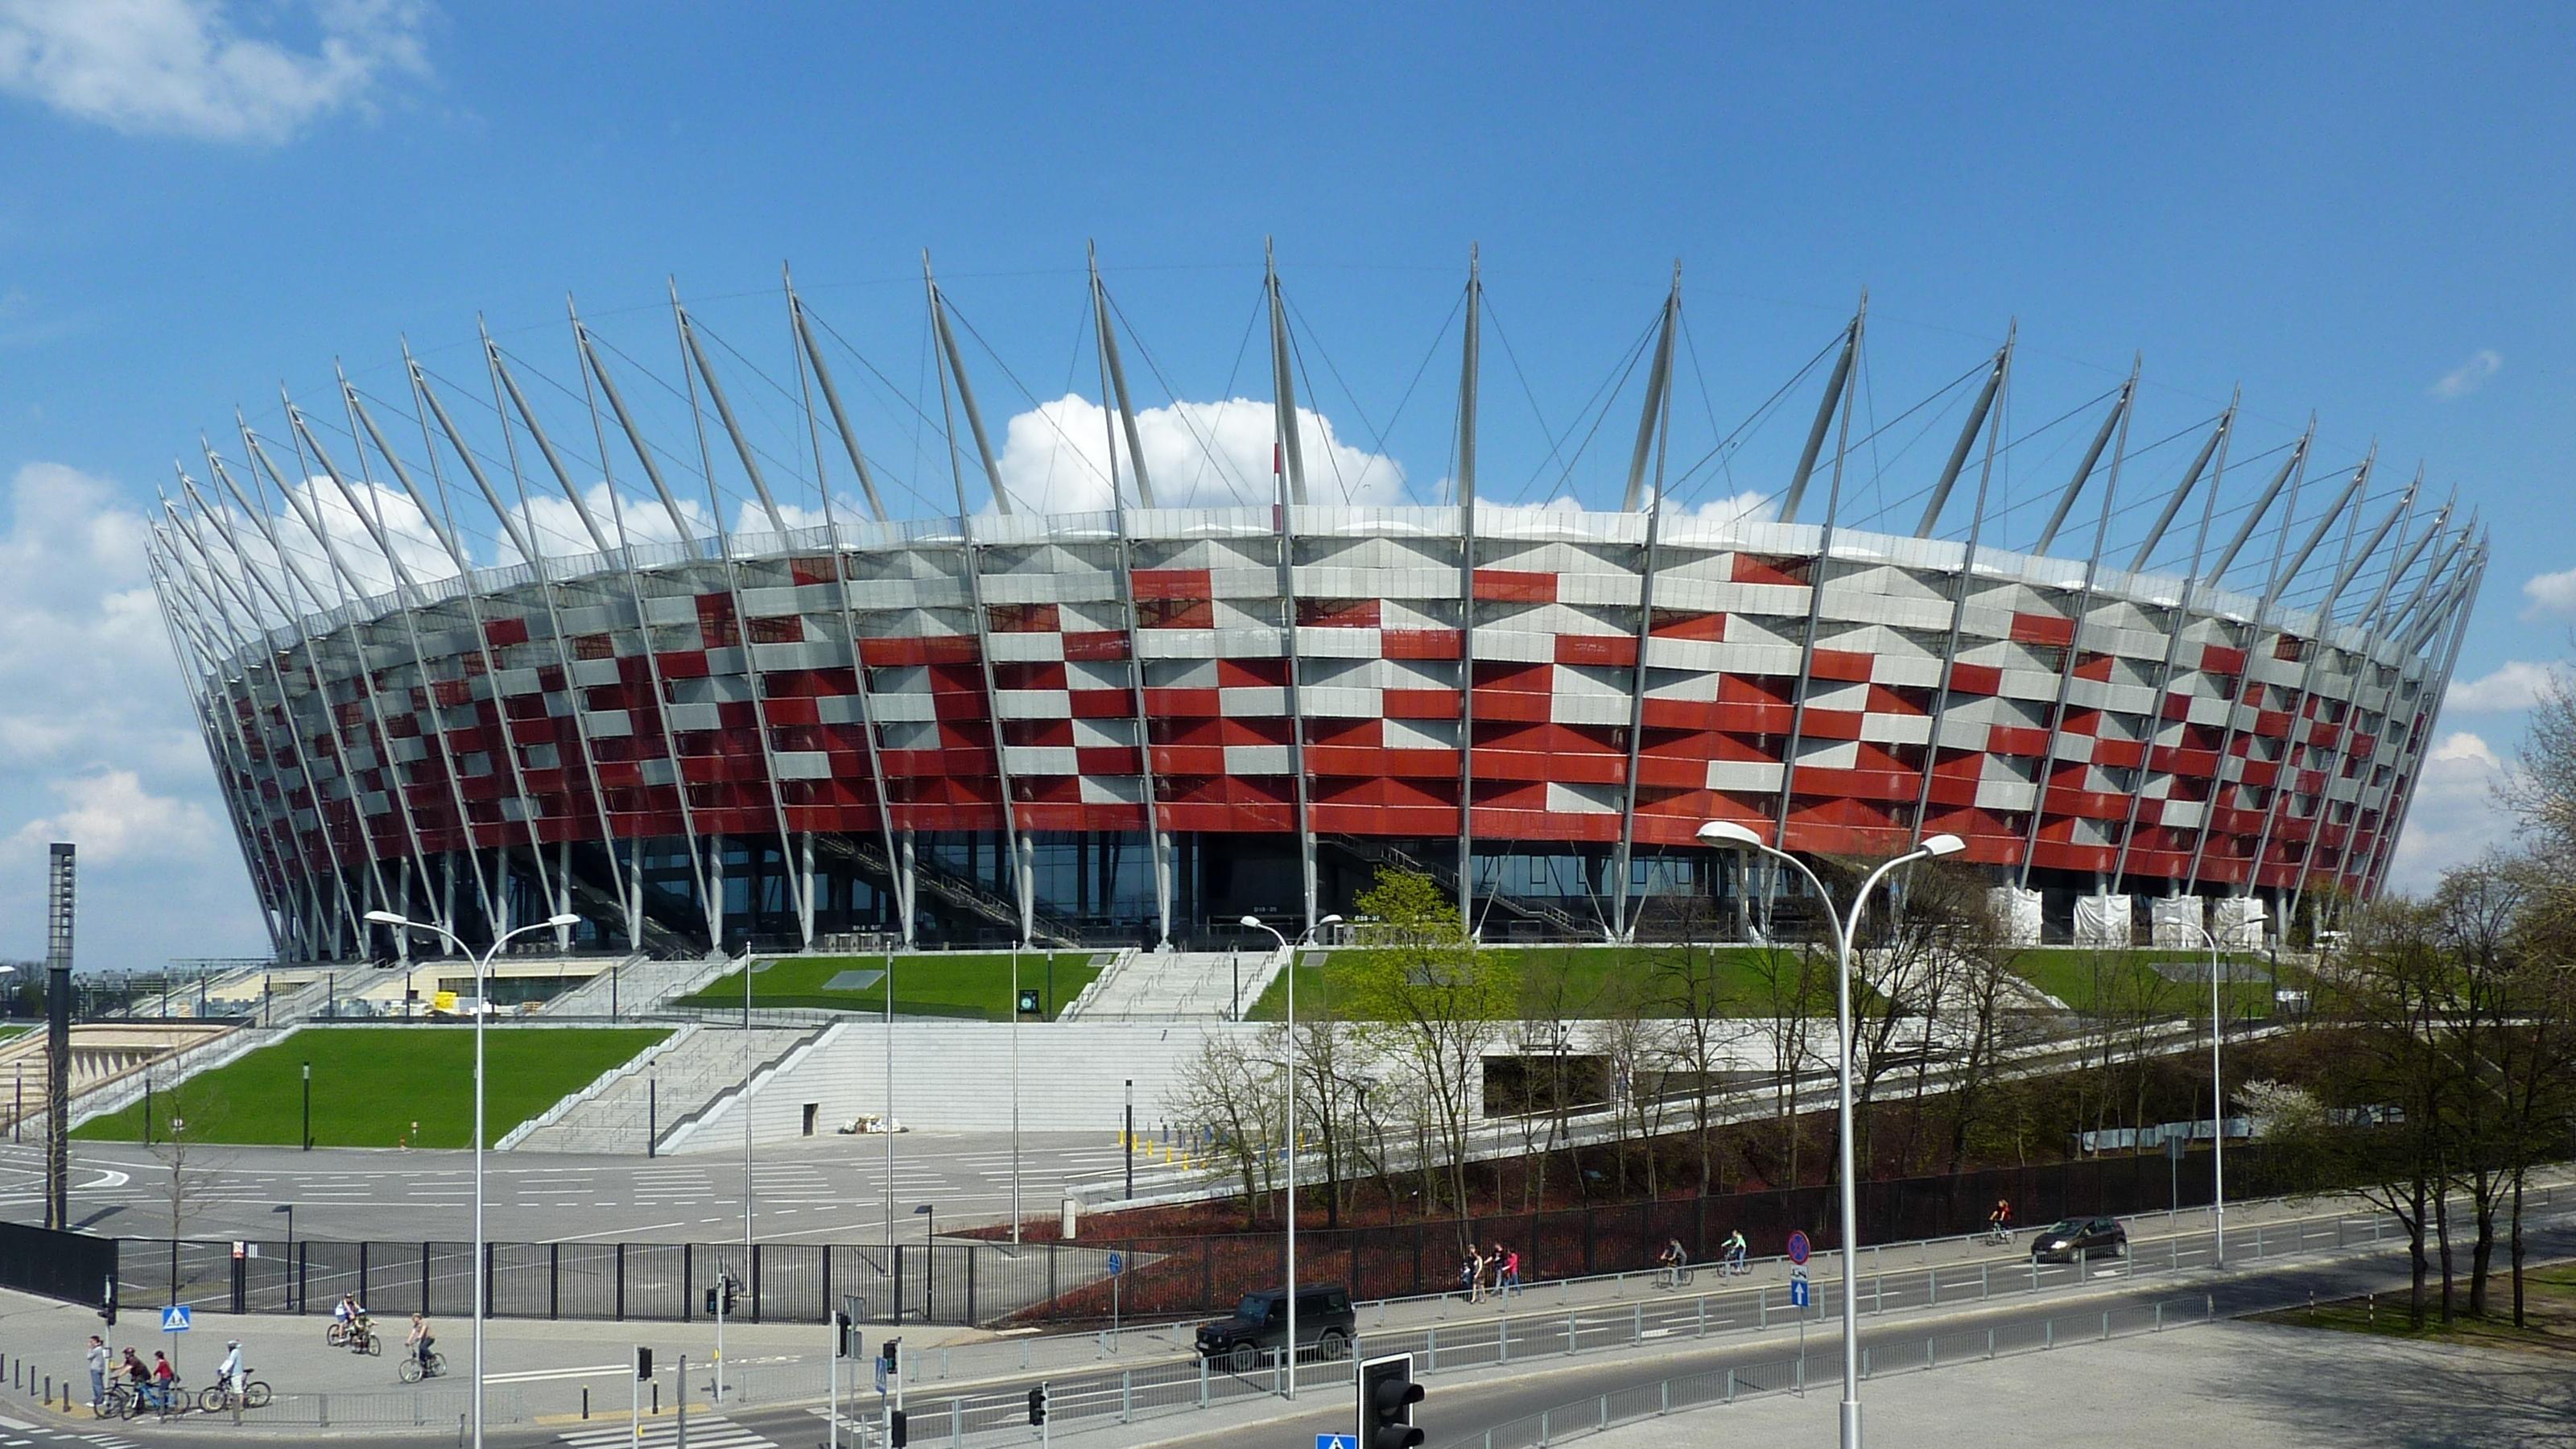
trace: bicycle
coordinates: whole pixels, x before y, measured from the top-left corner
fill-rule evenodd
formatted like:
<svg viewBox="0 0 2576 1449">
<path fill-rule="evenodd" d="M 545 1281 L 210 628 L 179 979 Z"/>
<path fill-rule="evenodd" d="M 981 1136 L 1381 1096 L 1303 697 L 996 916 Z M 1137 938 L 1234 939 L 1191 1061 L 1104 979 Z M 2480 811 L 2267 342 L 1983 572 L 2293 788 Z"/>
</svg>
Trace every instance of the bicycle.
<svg viewBox="0 0 2576 1449">
<path fill-rule="evenodd" d="M 1750 1276 L 1751 1270 L 1748 1259 L 1741 1251 L 1731 1251 L 1720 1260 L 1719 1269 L 1720 1277 Z"/>
<path fill-rule="evenodd" d="M 1987 1245 L 2010 1246 L 2014 1241 L 2014 1230 L 2010 1225 L 1990 1223 L 1986 1230 L 1979 1235 L 1979 1241 Z"/>
<path fill-rule="evenodd" d="M 272 1400 L 271 1386 L 266 1382 L 245 1377 L 238 1395 L 242 1407 L 250 1409 L 265 1408 Z M 231 1406 L 233 1395 L 224 1384 L 219 1383 L 206 1389 L 198 1397 L 197 1406 L 203 1411 L 209 1413 L 221 1412 Z"/>
<path fill-rule="evenodd" d="M 109 1384 L 99 1402 L 93 1405 L 94 1417 L 105 1419 L 119 1419 L 133 1417 L 138 1396 L 130 1381 L 119 1380 Z"/>
<path fill-rule="evenodd" d="M 398 1369 L 398 1376 L 404 1384 L 417 1384 L 427 1378 L 442 1376 L 445 1372 L 445 1363 L 443 1354 L 433 1350 L 427 1356 L 426 1365 L 418 1354 L 405 1356 Z"/>
<path fill-rule="evenodd" d="M 1666 1265 L 1658 1270 L 1657 1287 L 1667 1290 L 1677 1290 L 1689 1286 L 1695 1277 L 1695 1268 L 1688 1263 Z"/>
<path fill-rule="evenodd" d="M 365 1356 L 381 1356 L 383 1345 L 381 1336 L 369 1325 L 353 1325 L 336 1332 L 329 1340 L 334 1347 L 345 1347 L 354 1354 Z"/>
</svg>

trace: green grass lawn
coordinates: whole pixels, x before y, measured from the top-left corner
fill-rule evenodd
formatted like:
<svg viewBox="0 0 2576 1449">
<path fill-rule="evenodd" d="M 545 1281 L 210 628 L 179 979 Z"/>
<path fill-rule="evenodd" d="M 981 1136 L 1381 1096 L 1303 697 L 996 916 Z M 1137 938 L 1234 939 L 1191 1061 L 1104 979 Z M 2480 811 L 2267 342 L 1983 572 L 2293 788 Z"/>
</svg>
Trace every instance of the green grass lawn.
<svg viewBox="0 0 2576 1449">
<path fill-rule="evenodd" d="M 473 1035 L 467 1026 L 312 1028 L 152 1096 L 154 1137 L 165 1140 L 171 1115 L 181 1115 L 189 1141 L 294 1145 L 302 1132 L 302 1064 L 313 1065 L 312 1122 L 315 1145 L 374 1147 L 463 1147 L 470 1144 Z M 663 1028 L 541 1028 L 521 1026 L 487 1029 L 487 1137 L 493 1140 L 671 1034 Z M 75 1138 L 134 1141 L 142 1136 L 144 1103 L 76 1127 Z"/>
<path fill-rule="evenodd" d="M 1544 1015 L 1560 1009 L 1574 1018 L 1609 1015 L 1615 977 L 1652 974 L 1674 948 L 1605 946 L 1490 947 L 1485 949 L 1512 958 L 1534 1012 Z M 1717 999 L 1726 1015 L 1770 1016 L 1771 989 L 1760 968 L 1772 948 L 1753 946 L 1716 947 L 1711 958 L 1718 972 Z M 1281 1020 L 1285 1015 L 1286 974 L 1281 974 L 1246 1013 L 1249 1020 Z M 1326 972 L 1309 970 L 1298 981 L 1301 1012 L 1311 1012 L 1326 1002 Z M 1817 1004 L 1820 1015 L 1832 1012 L 1832 996 L 1824 993 Z M 1829 973 L 1820 979 L 1829 993 Z M 1561 991 L 1555 985 L 1560 973 L 1564 983 Z"/>
<path fill-rule="evenodd" d="M 2133 969 L 2150 971 L 2152 961 L 2193 961 L 2204 967 L 2198 980 L 2166 980 L 2153 985 L 2155 1003 L 2163 1014 L 2179 1017 L 2207 1016 L 2206 953 L 2177 949 L 2134 948 L 2123 950 L 2052 949 L 2021 952 L 2012 962 L 2013 971 L 2078 1012 L 2095 1008 L 2105 974 Z M 2268 979 L 2222 982 L 2221 991 L 2225 1007 L 2231 1018 L 2268 1017 L 2274 1012 L 2273 986 Z M 2234 964 L 2262 966 L 2266 959 L 2261 953 L 2236 952 L 2223 958 Z M 2284 965 L 2280 985 L 2296 990 L 2307 983 Z"/>
<path fill-rule="evenodd" d="M 2479 1320 L 2460 1315 L 2446 1329 L 2438 1319 L 2438 1285 L 2428 1290 L 2426 1323 L 2420 1330 L 2409 1326 L 2407 1295 L 2403 1289 L 2378 1294 L 2375 1298 L 2354 1298 L 2254 1315 L 2257 1322 L 2470 1345 L 2511 1345 L 2576 1353 L 2576 1263 L 2526 1268 L 2525 1299 L 2527 1327 L 2516 1329 L 2511 1322 L 2511 1281 L 2501 1255 L 2490 1288 L 2490 1319 Z M 2464 1308 L 2468 1297 L 2464 1278 L 2456 1304 Z"/>
<path fill-rule="evenodd" d="M 894 956 L 895 1013 L 1003 1021 L 1012 1018 L 1013 958 L 1009 953 L 973 954 L 919 953 Z M 880 1013 L 886 1009 L 883 982 L 856 989 L 832 989 L 827 983 L 844 972 L 881 972 L 886 964 L 882 956 L 786 957 L 754 964 L 752 1005 Z M 1046 1019 L 1051 1020 L 1100 973 L 1090 962 L 1104 951 L 1060 950 L 1054 953 L 1051 974 L 1046 951 L 1022 952 L 1018 958 L 1018 986 L 1039 991 Z M 737 970 L 679 1002 L 694 1007 L 739 1008 L 743 1001 L 743 974 Z"/>
</svg>

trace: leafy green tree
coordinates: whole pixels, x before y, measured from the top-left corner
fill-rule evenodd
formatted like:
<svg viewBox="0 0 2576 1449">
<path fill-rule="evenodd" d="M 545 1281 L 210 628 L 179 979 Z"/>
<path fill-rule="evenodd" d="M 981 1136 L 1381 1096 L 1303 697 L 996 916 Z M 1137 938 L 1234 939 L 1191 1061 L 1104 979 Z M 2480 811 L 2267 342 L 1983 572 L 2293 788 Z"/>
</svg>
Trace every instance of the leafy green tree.
<svg viewBox="0 0 2576 1449">
<path fill-rule="evenodd" d="M 1424 1116 L 1437 1137 L 1452 1203 L 1463 1216 L 1468 1202 L 1466 1158 L 1486 1052 L 1519 1005 L 1516 975 L 1505 953 L 1480 951 L 1467 933 L 1457 908 L 1430 876 L 1382 867 L 1371 889 L 1358 897 L 1357 949 L 1337 952 L 1328 970 L 1334 999 L 1352 1021 L 1364 1044 L 1400 1068 L 1424 1099 Z"/>
</svg>

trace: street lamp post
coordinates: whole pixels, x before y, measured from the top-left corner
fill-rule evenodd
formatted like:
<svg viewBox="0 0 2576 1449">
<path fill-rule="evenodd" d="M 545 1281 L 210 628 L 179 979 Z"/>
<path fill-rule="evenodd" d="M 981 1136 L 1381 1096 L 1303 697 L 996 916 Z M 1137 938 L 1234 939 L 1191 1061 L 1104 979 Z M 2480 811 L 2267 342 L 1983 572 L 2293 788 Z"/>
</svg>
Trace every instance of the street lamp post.
<svg viewBox="0 0 2576 1449">
<path fill-rule="evenodd" d="M 1840 1413 L 1841 1449 L 1861 1449 L 1862 1437 L 1859 1396 L 1860 1358 L 1857 1304 L 1857 1257 L 1858 1239 L 1854 1117 L 1852 1090 L 1851 955 L 1854 935 L 1867 899 L 1879 882 L 1898 866 L 1963 851 L 1965 843 L 1954 834 L 1935 834 L 1906 854 L 1883 863 L 1862 882 L 1847 916 L 1835 907 L 1829 892 L 1800 859 L 1768 843 L 1747 826 L 1727 821 L 1709 821 L 1697 828 L 1696 837 L 1712 845 L 1751 848 L 1791 865 L 1812 885 L 1835 927 L 1837 959 L 1837 1020 L 1839 1156 L 1842 1280 L 1841 1306 L 1844 1382 Z"/>
<path fill-rule="evenodd" d="M 302 1086 L 302 1119 L 301 1150 L 309 1152 L 313 1145 L 313 1136 L 311 1128 L 311 1090 L 312 1072 L 310 1060 L 302 1062 L 301 1076 Z"/>
<path fill-rule="evenodd" d="M 2212 1085 L 2214 1254 L 2217 1265 L 2224 1267 L 2224 1098 L 2221 1053 L 2223 1026 L 2221 1014 L 2219 945 L 2216 936 L 2205 927 L 2194 922 L 2194 928 L 2203 938 L 2210 952 L 2211 1055 Z M 2248 901 L 2248 913 L 2240 923 L 2245 926 L 2259 926 L 2267 918 L 2260 904 Z"/>
<path fill-rule="evenodd" d="M 1253 915 L 1242 916 L 1240 924 L 1272 935 L 1286 961 L 1287 1082 L 1285 1146 L 1286 1210 L 1286 1371 L 1283 1376 L 1283 1397 L 1294 1401 L 1297 1343 L 1296 1235 L 1298 1214 L 1295 1055 L 1295 953 L 1283 935 Z M 1342 917 L 1329 913 L 1315 920 L 1301 936 L 1300 945 L 1311 939 L 1318 928 L 1339 923 Z"/>
<path fill-rule="evenodd" d="M 484 1444 L 485 1336 L 484 1152 L 486 1080 L 484 1030 L 489 1008 L 486 979 L 492 961 L 509 941 L 523 934 L 578 925 L 581 917 L 567 913 L 524 925 L 499 936 L 478 956 L 445 926 L 415 921 L 389 911 L 372 911 L 364 917 L 369 923 L 433 933 L 474 960 L 475 986 L 472 1149 L 474 1181 L 472 1328 L 472 1393 L 471 1444 L 478 1449 Z"/>
</svg>

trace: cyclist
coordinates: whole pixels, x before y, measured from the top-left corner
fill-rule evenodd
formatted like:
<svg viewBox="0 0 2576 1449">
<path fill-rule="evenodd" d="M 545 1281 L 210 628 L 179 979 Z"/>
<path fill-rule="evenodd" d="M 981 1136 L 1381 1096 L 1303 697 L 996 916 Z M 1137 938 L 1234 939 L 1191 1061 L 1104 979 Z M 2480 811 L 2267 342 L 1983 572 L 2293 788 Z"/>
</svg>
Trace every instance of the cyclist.
<svg viewBox="0 0 2576 1449">
<path fill-rule="evenodd" d="M 154 1407 L 164 1413 L 177 1406 L 176 1390 L 176 1374 L 165 1353 L 156 1351 L 152 1368 Z"/>
<path fill-rule="evenodd" d="M 415 1355 L 425 1378 L 430 1374 L 434 1339 L 429 1322 L 422 1314 L 416 1312 L 411 1317 L 411 1326 L 405 1341 L 405 1348 Z"/>
<path fill-rule="evenodd" d="M 1682 1271 L 1687 1262 L 1687 1253 L 1677 1238 L 1671 1238 L 1656 1258 L 1665 1283 L 1675 1286 L 1680 1284 Z"/>
<path fill-rule="evenodd" d="M 345 1332 L 354 1326 L 356 1319 L 362 1314 L 352 1294 L 344 1293 L 343 1298 L 332 1308 L 333 1323 Z"/>
<path fill-rule="evenodd" d="M 1731 1232 L 1724 1245 L 1724 1261 L 1727 1272 L 1738 1275 L 1749 1274 L 1748 1256 L 1749 1244 L 1739 1228 Z"/>
<path fill-rule="evenodd" d="M 240 1341 L 236 1339 L 227 1342 L 227 1352 L 217 1372 L 217 1382 L 228 1394 L 239 1395 L 242 1391 L 242 1382 L 245 1372 Z"/>
<path fill-rule="evenodd" d="M 2011 1236 L 2012 1224 L 2012 1213 L 2008 1200 L 1999 1199 L 1988 1218 L 1989 1236 L 1996 1242 L 2008 1242 Z"/>
</svg>

